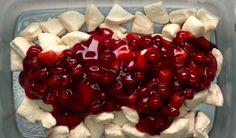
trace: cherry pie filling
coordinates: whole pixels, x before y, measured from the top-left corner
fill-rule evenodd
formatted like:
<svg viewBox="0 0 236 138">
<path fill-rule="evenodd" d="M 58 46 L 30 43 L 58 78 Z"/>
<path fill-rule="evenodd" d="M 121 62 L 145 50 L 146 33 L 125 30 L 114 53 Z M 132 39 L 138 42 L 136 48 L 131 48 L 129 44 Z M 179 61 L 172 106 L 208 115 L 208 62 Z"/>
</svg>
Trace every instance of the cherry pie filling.
<svg viewBox="0 0 236 138">
<path fill-rule="evenodd" d="M 217 62 L 211 52 L 215 45 L 210 42 L 203 37 L 196 38 L 189 32 L 182 31 L 178 32 L 172 42 L 168 41 L 159 35 L 153 36 L 148 35 L 140 36 L 130 32 L 125 39 L 119 40 L 112 39 L 113 32 L 105 28 L 101 28 L 91 33 L 91 37 L 86 41 L 78 43 L 71 48 L 58 54 L 52 51 L 44 51 L 37 45 L 30 47 L 23 62 L 24 69 L 19 76 L 19 83 L 24 88 L 26 96 L 31 99 L 41 99 L 46 103 L 52 105 L 54 109 L 52 115 L 57 119 L 57 125 L 65 125 L 72 129 L 80 123 L 86 116 L 103 112 L 117 111 L 121 110 L 121 106 L 127 106 L 134 109 L 138 112 L 140 118 L 136 128 L 140 131 L 148 133 L 152 135 L 158 134 L 170 126 L 173 120 L 180 115 L 179 110 L 186 99 L 192 99 L 195 94 L 204 89 L 208 88 L 216 73 L 217 67 Z"/>
</svg>

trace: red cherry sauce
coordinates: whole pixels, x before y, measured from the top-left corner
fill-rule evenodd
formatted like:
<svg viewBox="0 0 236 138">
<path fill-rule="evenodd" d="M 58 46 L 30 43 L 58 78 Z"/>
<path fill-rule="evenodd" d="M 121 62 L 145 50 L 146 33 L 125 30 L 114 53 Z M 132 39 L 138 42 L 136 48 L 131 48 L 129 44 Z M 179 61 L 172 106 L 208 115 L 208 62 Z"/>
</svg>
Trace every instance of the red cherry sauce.
<svg viewBox="0 0 236 138">
<path fill-rule="evenodd" d="M 42 52 L 41 46 L 31 46 L 27 53 L 27 55 L 23 62 L 24 70 L 20 73 L 19 78 L 20 85 L 23 87 L 27 96 L 32 99 L 42 99 L 45 103 L 53 105 L 54 109 L 52 113 L 57 121 L 57 125 L 65 125 L 72 129 L 81 122 L 87 115 L 110 111 L 119 111 L 121 106 L 127 106 L 135 109 L 139 113 L 140 119 L 136 126 L 138 130 L 148 133 L 152 135 L 158 134 L 170 126 L 174 118 L 179 117 L 179 109 L 183 104 L 186 99 L 192 99 L 196 93 L 208 87 L 215 76 L 217 68 L 216 60 L 211 52 L 213 45 L 203 37 L 195 38 L 191 33 L 183 31 L 178 32 L 172 43 L 158 35 L 154 36 L 146 35 L 142 36 L 132 33 L 128 34 L 125 39 L 119 40 L 112 39 L 113 31 L 103 28 L 95 31 L 88 40 L 77 44 L 70 49 L 64 51 L 58 55 L 52 51 Z"/>
</svg>

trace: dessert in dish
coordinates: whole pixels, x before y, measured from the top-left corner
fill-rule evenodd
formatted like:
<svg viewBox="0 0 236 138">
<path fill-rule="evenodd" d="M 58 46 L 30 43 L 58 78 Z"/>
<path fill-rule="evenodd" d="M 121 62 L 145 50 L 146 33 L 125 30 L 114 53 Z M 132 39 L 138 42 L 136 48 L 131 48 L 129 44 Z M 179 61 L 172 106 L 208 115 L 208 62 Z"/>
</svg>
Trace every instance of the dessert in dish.
<svg viewBox="0 0 236 138">
<path fill-rule="evenodd" d="M 48 137 L 92 138 L 107 137 L 160 137 L 164 138 L 171 137 L 208 137 L 210 122 L 209 118 L 201 111 L 195 112 L 191 110 L 199 104 L 204 103 L 219 106 L 223 106 L 223 97 L 219 86 L 212 81 L 220 74 L 223 58 L 221 52 L 217 49 L 216 45 L 208 41 L 211 32 L 215 30 L 219 19 L 214 15 L 204 9 L 179 9 L 168 13 L 162 1 L 144 7 L 144 13 L 138 11 L 133 15 L 116 3 L 105 18 L 95 5 L 89 5 L 84 15 L 76 11 L 68 11 L 55 18 L 50 18 L 44 22 L 30 23 L 11 43 L 11 65 L 12 71 L 20 71 L 19 82 L 25 91 L 25 97 L 17 112 L 29 121 L 33 123 L 37 121 L 41 122 L 44 127 L 48 129 Z M 154 32 L 154 23 L 164 24 L 161 34 Z M 132 31 L 128 32 L 122 25 L 128 22 L 132 22 Z M 88 33 L 79 31 L 85 22 Z"/>
</svg>

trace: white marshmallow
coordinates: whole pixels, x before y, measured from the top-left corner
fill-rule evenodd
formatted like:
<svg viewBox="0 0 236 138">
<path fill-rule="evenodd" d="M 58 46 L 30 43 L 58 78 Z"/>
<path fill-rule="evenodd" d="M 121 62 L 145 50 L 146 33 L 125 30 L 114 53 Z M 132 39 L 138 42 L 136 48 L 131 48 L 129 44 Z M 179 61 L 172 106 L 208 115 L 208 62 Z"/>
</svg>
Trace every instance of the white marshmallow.
<svg viewBox="0 0 236 138">
<path fill-rule="evenodd" d="M 66 31 L 63 25 L 59 21 L 57 18 L 50 18 L 45 22 L 41 22 L 40 24 L 42 29 L 45 33 L 49 33 L 54 35 L 58 35 L 59 36 L 65 33 Z"/>
<path fill-rule="evenodd" d="M 188 112 L 185 107 L 185 105 L 182 105 L 179 110 L 180 114 L 179 117 L 181 117 L 185 116 Z"/>
<path fill-rule="evenodd" d="M 148 5 L 144 6 L 144 11 L 146 15 L 146 16 L 150 18 L 152 22 L 160 24 L 165 24 L 169 22 L 169 17 L 165 7 L 162 1 Z"/>
<path fill-rule="evenodd" d="M 61 39 L 64 43 L 70 47 L 72 47 L 77 43 L 79 43 L 88 39 L 89 39 L 90 35 L 86 33 L 79 31 L 76 31 L 68 33 L 61 38 Z"/>
<path fill-rule="evenodd" d="M 17 37 L 15 38 L 10 43 L 11 49 L 15 51 L 13 52 L 16 52 L 22 59 L 25 58 L 27 52 L 30 46 L 34 45 L 33 43 L 22 37 Z"/>
<path fill-rule="evenodd" d="M 162 32 L 162 36 L 167 37 L 165 38 L 173 39 L 178 31 L 180 31 L 181 27 L 180 25 L 176 24 L 167 24 L 163 27 Z"/>
<path fill-rule="evenodd" d="M 23 69 L 23 65 L 22 61 L 23 63 L 23 58 L 18 55 L 14 50 L 12 50 L 10 51 L 11 57 L 10 56 L 11 60 L 11 71 L 22 71 Z"/>
<path fill-rule="evenodd" d="M 88 6 L 85 13 L 85 24 L 86 22 L 88 32 L 92 32 L 93 31 L 101 24 L 105 17 L 103 15 L 99 10 L 94 4 L 92 4 Z"/>
<path fill-rule="evenodd" d="M 190 18 L 189 16 L 183 25 L 182 28 L 183 31 L 187 31 L 191 32 L 194 36 L 198 37 L 204 35 L 206 32 L 206 30 L 203 23 L 198 19 L 194 16 L 190 16 Z"/>
<path fill-rule="evenodd" d="M 50 129 L 49 130 L 47 134 L 47 137 L 50 138 L 68 138 L 69 134 L 69 128 L 66 126 L 57 126 L 55 127 L 54 127 Z"/>
<path fill-rule="evenodd" d="M 223 62 L 223 55 L 222 54 L 218 49 L 214 48 L 212 49 L 212 53 L 215 58 L 217 62 L 217 68 L 216 77 L 219 76 L 220 73 L 222 68 Z"/>
<path fill-rule="evenodd" d="M 91 136 L 91 134 L 82 121 L 80 124 L 75 127 L 75 128 L 70 131 L 70 133 L 69 138 L 90 138 Z"/>
<path fill-rule="evenodd" d="M 192 8 L 190 9 L 180 9 L 172 11 L 169 13 L 170 22 L 182 25 L 187 19 L 189 16 L 196 16 L 197 10 L 198 9 Z"/>
<path fill-rule="evenodd" d="M 124 116 L 123 112 L 119 111 L 114 111 L 114 119 L 112 121 L 113 123 L 118 125 L 121 126 L 122 126 L 128 122 L 127 118 Z"/>
<path fill-rule="evenodd" d="M 145 138 L 146 134 L 137 130 L 135 126 L 135 124 L 128 122 L 130 123 L 125 124 L 122 128 L 122 132 L 126 135 L 131 137 L 140 138 Z"/>
<path fill-rule="evenodd" d="M 160 137 L 163 138 L 173 138 L 173 137 L 177 138 L 181 138 L 185 137 L 188 133 L 189 127 L 189 119 L 180 118 L 175 120 L 174 121 L 171 125 L 170 127 L 165 130 L 161 132 Z"/>
<path fill-rule="evenodd" d="M 55 45 L 57 46 L 52 46 L 47 48 L 43 50 L 43 52 L 52 51 L 53 51 L 58 54 L 59 54 L 63 51 L 70 48 L 69 46 L 61 45 Z"/>
<path fill-rule="evenodd" d="M 120 5 L 116 4 L 111 8 L 111 9 L 107 16 L 105 20 L 113 25 L 118 25 L 126 23 L 134 18 L 134 15 L 131 14 L 121 7 Z"/>
<path fill-rule="evenodd" d="M 104 124 L 110 123 L 114 118 L 114 114 L 111 112 L 104 112 L 102 113 L 101 113 L 97 115 L 96 114 L 95 120 L 96 122 Z"/>
<path fill-rule="evenodd" d="M 203 23 L 207 31 L 211 30 L 211 31 L 216 29 L 217 26 L 219 21 L 219 17 L 216 16 L 211 13 L 205 9 L 202 8 L 197 11 L 197 16 Z"/>
<path fill-rule="evenodd" d="M 210 130 L 210 122 L 211 124 L 210 120 L 207 115 L 206 115 L 202 112 L 198 112 L 196 117 L 195 126 L 194 137 L 201 138 L 209 138 L 208 134 Z"/>
<path fill-rule="evenodd" d="M 127 29 L 121 26 L 117 25 L 113 25 L 107 22 L 103 22 L 105 23 L 102 23 L 98 26 L 101 28 L 106 28 L 110 29 L 115 33 L 117 31 L 121 31 L 119 32 L 123 33 L 127 32 Z"/>
<path fill-rule="evenodd" d="M 41 109 L 48 112 L 52 112 L 53 110 L 53 106 L 49 104 L 45 104 L 42 100 L 35 100 L 35 101 L 40 108 Z"/>
<path fill-rule="evenodd" d="M 24 117 L 25 118 L 30 122 L 35 123 L 36 121 L 40 121 L 41 122 L 43 127 L 48 128 L 50 128 L 56 125 L 56 120 L 52 115 L 51 113 L 41 110 L 37 103 L 33 100 L 32 100 L 28 98 L 26 96 L 17 110 L 17 113 Z"/>
<path fill-rule="evenodd" d="M 67 11 L 69 12 L 64 12 L 64 13 L 58 16 L 59 21 L 60 21 L 69 32 L 76 31 L 77 31 L 81 28 L 85 21 L 85 19 L 84 15 L 83 15 L 80 13 L 76 11 Z"/>
<path fill-rule="evenodd" d="M 40 33 L 38 36 L 39 45 L 41 46 L 43 50 L 46 49 L 50 48 L 48 47 L 53 47 L 61 43 L 61 39 L 57 36 L 52 34 L 46 33 Z"/>
<path fill-rule="evenodd" d="M 137 124 L 139 120 L 139 116 L 136 110 L 133 109 L 125 106 L 122 106 L 121 108 L 124 115 L 129 121 L 135 124 Z"/>
<path fill-rule="evenodd" d="M 38 35 L 41 33 L 42 33 L 42 28 L 41 30 L 40 25 L 38 22 L 34 22 L 30 24 L 25 28 L 25 29 L 20 32 L 20 36 L 21 36 L 28 40 L 32 41 L 37 40 Z"/>
<path fill-rule="evenodd" d="M 104 132 L 104 125 L 100 123 L 97 123 L 94 119 L 94 115 L 90 115 L 86 117 L 84 121 L 85 125 L 90 132 L 91 134 L 91 138 L 100 138 Z"/>
<path fill-rule="evenodd" d="M 154 31 L 153 24 L 149 18 L 142 13 L 137 11 L 135 14 L 135 18 L 132 25 L 132 32 L 136 33 L 145 34 L 153 34 Z"/>
<path fill-rule="evenodd" d="M 205 103 L 212 105 L 219 106 L 223 106 L 224 100 L 220 87 L 216 84 L 215 83 L 211 83 L 211 84 L 208 90 L 208 94 L 206 98 Z"/>
<path fill-rule="evenodd" d="M 205 38 L 206 39 L 209 41 L 210 41 L 212 33 L 212 31 L 208 31 L 203 35 Z"/>
<path fill-rule="evenodd" d="M 110 124 L 106 124 L 105 127 L 105 137 L 108 138 L 125 138 L 125 135 L 123 134 L 120 126 L 112 123 L 108 123 Z"/>
<path fill-rule="evenodd" d="M 185 104 L 188 109 L 191 109 L 195 107 L 201 103 L 203 103 L 205 100 L 208 94 L 208 89 L 204 89 L 206 90 L 203 90 L 194 95 L 193 99 L 189 100 L 187 100 L 186 99 Z"/>
<path fill-rule="evenodd" d="M 195 112 L 190 112 L 184 116 L 184 118 L 189 120 L 189 126 L 188 131 L 186 137 L 193 137 L 194 130 L 195 128 L 194 129 L 195 123 L 195 114 L 196 116 Z"/>
</svg>

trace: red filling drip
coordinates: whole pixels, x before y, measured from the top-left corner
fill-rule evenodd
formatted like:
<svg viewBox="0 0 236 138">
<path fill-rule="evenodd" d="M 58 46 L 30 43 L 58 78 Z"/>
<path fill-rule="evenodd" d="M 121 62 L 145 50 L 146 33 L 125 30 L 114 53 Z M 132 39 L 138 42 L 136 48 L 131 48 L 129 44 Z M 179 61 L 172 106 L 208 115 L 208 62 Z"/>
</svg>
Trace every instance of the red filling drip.
<svg viewBox="0 0 236 138">
<path fill-rule="evenodd" d="M 88 114 L 97 114 L 102 112 L 120 110 L 120 106 L 128 106 L 138 111 L 140 118 L 139 122 L 136 126 L 138 130 L 152 134 L 150 135 L 158 134 L 170 126 L 174 118 L 179 117 L 179 109 L 183 104 L 186 99 L 192 99 L 194 95 L 201 90 L 206 89 L 214 78 L 217 68 L 216 60 L 211 52 L 213 45 L 203 37 L 195 38 L 191 33 L 183 31 L 178 32 L 172 43 L 157 35 L 153 37 L 148 35 L 142 36 L 131 33 L 127 35 L 125 39 L 121 40 L 115 40 L 111 38 L 113 33 L 110 29 L 97 29 L 91 36 L 89 40 L 76 44 L 73 48 L 63 51 L 59 56 L 52 51 L 46 52 L 40 52 L 43 50 L 38 46 L 31 46 L 23 63 L 25 69 L 20 74 L 19 81 L 27 96 L 32 99 L 42 99 L 45 103 L 53 105 L 54 109 L 52 113 L 57 121 L 57 125 L 65 125 L 72 128 L 79 124 Z"/>
</svg>

